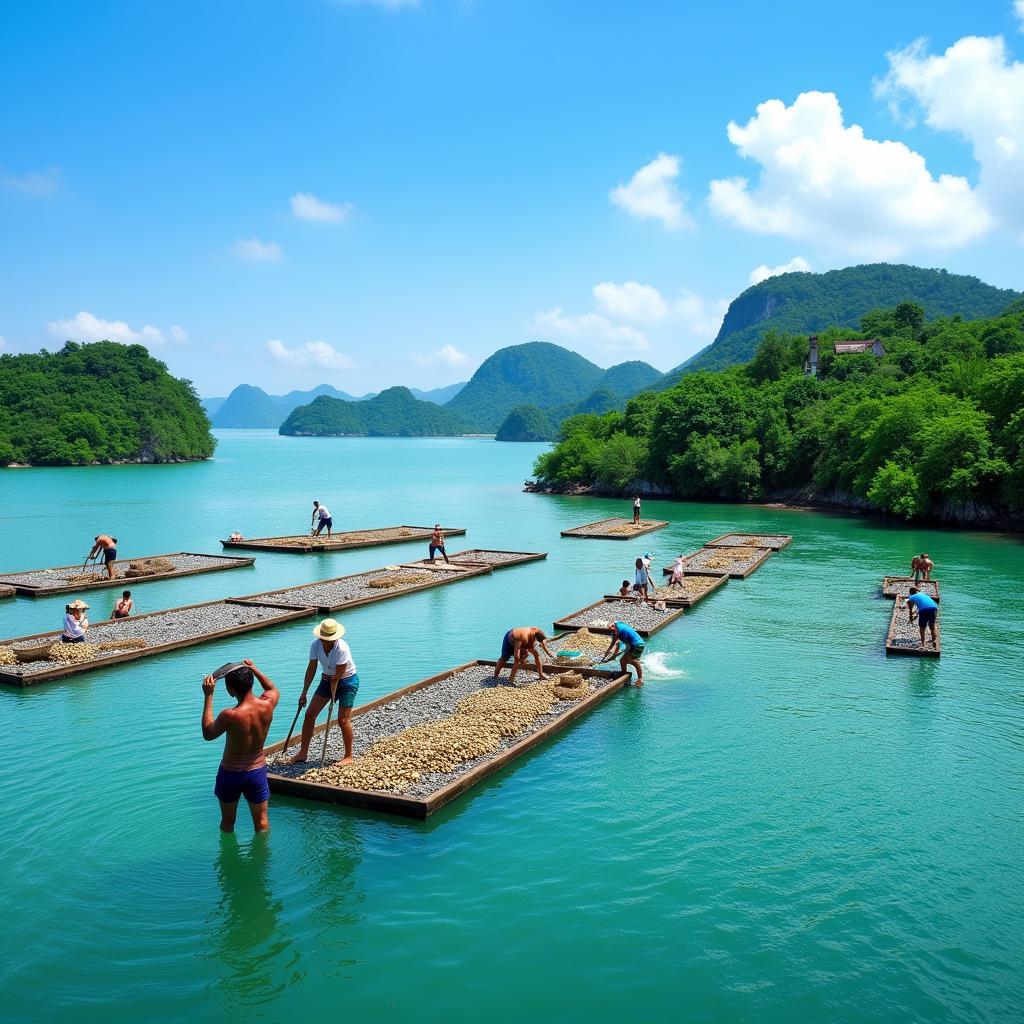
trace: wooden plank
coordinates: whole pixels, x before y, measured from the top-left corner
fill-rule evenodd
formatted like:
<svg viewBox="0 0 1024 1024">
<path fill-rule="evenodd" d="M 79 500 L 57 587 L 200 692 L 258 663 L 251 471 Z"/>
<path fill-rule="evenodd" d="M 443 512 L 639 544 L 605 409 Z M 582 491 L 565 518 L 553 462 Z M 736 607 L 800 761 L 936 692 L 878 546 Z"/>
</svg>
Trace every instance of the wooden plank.
<svg viewBox="0 0 1024 1024">
<path fill-rule="evenodd" d="M 885 644 L 886 654 L 919 656 L 924 657 L 941 657 L 941 615 L 936 616 L 936 648 L 931 647 L 930 630 L 926 630 L 926 647 L 920 647 L 919 627 L 916 621 L 911 625 L 907 623 L 908 615 L 905 603 L 898 597 L 894 602 Z"/>
<path fill-rule="evenodd" d="M 375 594 L 328 604 L 320 603 L 314 598 L 311 606 L 319 615 L 355 608 L 446 585 L 466 579 L 491 574 L 490 566 L 471 566 L 461 571 L 436 574 L 436 579 L 402 588 L 390 588 Z M 226 599 L 229 604 L 275 604 L 282 607 L 307 607 L 300 596 L 285 600 L 279 596 L 290 592 L 306 590 L 388 571 L 385 566 L 344 576 Z"/>
<path fill-rule="evenodd" d="M 606 525 L 632 525 L 632 520 L 621 517 L 611 517 L 562 531 L 560 536 L 588 539 L 631 540 L 637 537 L 663 528 L 669 525 L 668 521 L 641 520 L 641 527 L 628 533 L 612 533 L 604 531 L 587 533 L 583 531 Z"/>
<path fill-rule="evenodd" d="M 522 738 L 427 797 L 412 797 L 389 792 L 361 790 L 319 782 L 305 782 L 301 779 L 277 774 L 269 766 L 267 776 L 271 791 L 306 799 L 377 811 L 422 820 L 486 778 L 553 736 L 623 687 L 629 677 L 616 671 L 546 666 L 546 671 L 553 675 L 577 670 L 586 678 L 602 678 L 609 681 L 605 686 L 568 707 L 555 719 L 539 730 Z M 497 665 L 493 660 L 477 659 L 412 684 L 354 710 L 352 716 L 356 728 L 360 716 L 405 695 L 428 687 L 454 674 L 476 667 Z M 283 740 L 266 748 L 266 754 L 270 756 L 285 749 Z M 325 721 L 314 729 L 314 736 L 322 735 L 327 726 Z"/>
<path fill-rule="evenodd" d="M 47 569 L 26 570 L 16 573 L 0 574 L 0 584 L 13 585 L 16 591 L 22 595 L 36 597 L 114 587 L 129 588 L 149 582 L 250 566 L 254 564 L 254 557 L 229 556 L 189 552 L 175 552 L 167 554 L 142 556 L 117 560 L 113 563 L 116 569 L 127 570 L 130 563 L 156 558 L 171 559 L 178 557 L 195 557 L 215 559 L 219 564 L 182 569 L 140 577 L 116 576 L 112 580 L 105 576 L 105 567 L 98 568 L 95 580 L 79 582 L 67 582 L 50 585 L 29 583 L 18 578 L 41 573 L 82 572 L 82 565 L 61 566 Z"/>
<path fill-rule="evenodd" d="M 273 537 L 253 538 L 240 541 L 221 540 L 222 547 L 230 548 L 285 553 L 297 553 L 301 554 L 331 552 L 428 540 L 434 531 L 432 527 L 400 525 L 360 530 L 353 530 L 333 533 L 329 542 L 325 537 L 317 538 L 310 535 L 304 544 L 288 544 L 283 542 L 296 538 L 301 539 L 301 535 L 285 535 Z M 413 531 L 411 535 L 357 540 L 345 540 L 389 530 L 406 530 Z M 467 529 L 442 527 L 443 533 L 448 537 L 466 535 Z"/>
<path fill-rule="evenodd" d="M 938 580 L 922 581 L 915 583 L 913 577 L 899 576 L 885 576 L 882 582 L 883 596 L 891 598 L 906 597 L 910 586 L 916 586 L 919 591 L 928 595 L 937 602 L 941 601 Z"/>
<path fill-rule="evenodd" d="M 792 543 L 792 535 L 772 534 L 757 534 L 732 532 L 719 536 L 706 543 L 704 547 L 730 547 L 739 546 L 764 547 L 777 552 Z"/>
<path fill-rule="evenodd" d="M 603 599 L 560 618 L 553 623 L 556 630 L 575 631 L 581 628 L 586 627 L 592 632 L 610 635 L 613 631 L 612 627 L 604 627 L 592 626 L 585 622 L 576 623 L 572 620 L 589 612 L 594 611 L 605 605 L 616 604 L 624 600 L 617 597 Z M 631 625 L 642 637 L 648 637 L 659 631 L 685 613 L 685 608 L 680 606 L 669 606 L 665 618 L 652 627 L 641 627 L 625 618 L 617 619 Z"/>
<path fill-rule="evenodd" d="M 773 552 L 770 548 L 759 548 L 759 556 L 748 562 L 742 559 L 734 560 L 735 564 L 733 568 L 713 568 L 701 563 L 710 555 L 721 556 L 728 553 L 728 548 L 713 548 L 705 547 L 684 558 L 684 574 L 714 575 L 727 576 L 734 579 L 744 579 L 748 577 L 768 559 Z M 671 575 L 671 567 L 663 567 L 663 575 Z"/>
<path fill-rule="evenodd" d="M 665 587 L 652 594 L 652 600 L 664 602 L 669 607 L 691 608 L 729 581 L 729 576 L 724 574 L 720 575 L 690 573 L 685 575 L 684 580 L 700 581 L 706 584 L 698 593 L 687 597 L 671 596 L 671 588 Z M 605 594 L 605 600 L 623 600 L 618 594 Z"/>
<path fill-rule="evenodd" d="M 25 687 L 91 671 L 112 665 L 133 661 L 174 650 L 258 630 L 312 616 L 315 612 L 314 608 L 297 608 L 266 605 L 278 609 L 279 614 L 254 622 L 216 630 L 180 640 L 146 647 L 138 650 L 116 651 L 81 663 L 64 665 L 23 675 L 10 672 L 7 666 L 0 666 L 0 683 L 18 687 Z M 231 603 L 227 601 L 215 601 L 167 609 L 116 621 L 120 624 L 129 624 L 170 613 L 204 608 Z M 57 643 L 62 632 L 58 630 L 1 640 L 0 647 L 32 641 Z M 105 620 L 92 624 L 92 628 L 107 624 L 116 620 Z"/>
</svg>

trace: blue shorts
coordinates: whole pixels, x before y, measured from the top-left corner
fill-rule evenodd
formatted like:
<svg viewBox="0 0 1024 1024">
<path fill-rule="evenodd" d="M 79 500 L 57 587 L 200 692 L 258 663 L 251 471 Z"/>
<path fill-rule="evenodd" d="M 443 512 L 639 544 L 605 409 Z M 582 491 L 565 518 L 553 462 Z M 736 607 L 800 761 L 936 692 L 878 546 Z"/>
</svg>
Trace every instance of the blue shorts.
<svg viewBox="0 0 1024 1024">
<path fill-rule="evenodd" d="M 267 769 L 266 765 L 247 771 L 233 771 L 220 767 L 217 774 L 214 791 L 216 798 L 225 803 L 236 804 L 243 794 L 248 804 L 259 804 L 268 800 L 270 793 L 267 778 Z"/>
<path fill-rule="evenodd" d="M 349 677 L 339 680 L 336 687 L 336 699 L 340 708 L 353 708 L 359 685 L 359 678 L 357 673 Z M 330 701 L 331 697 L 331 677 L 324 673 L 314 694 Z"/>
<path fill-rule="evenodd" d="M 511 659 L 514 655 L 514 642 L 511 629 L 504 636 L 502 641 L 501 654 L 499 660 L 503 662 Z"/>
<path fill-rule="evenodd" d="M 104 551 L 104 557 L 106 564 L 116 560 L 117 556 L 117 548 L 106 548 Z"/>
<path fill-rule="evenodd" d="M 333 524 L 333 517 L 327 517 L 319 519 L 319 528 L 332 528 Z"/>
<path fill-rule="evenodd" d="M 927 627 L 933 627 L 936 621 L 937 608 L 921 610 L 918 615 L 919 626 L 923 629 Z"/>
<path fill-rule="evenodd" d="M 624 657 L 639 661 L 643 654 L 645 647 L 643 643 L 636 645 L 627 645 L 626 649 L 623 656 Z"/>
</svg>

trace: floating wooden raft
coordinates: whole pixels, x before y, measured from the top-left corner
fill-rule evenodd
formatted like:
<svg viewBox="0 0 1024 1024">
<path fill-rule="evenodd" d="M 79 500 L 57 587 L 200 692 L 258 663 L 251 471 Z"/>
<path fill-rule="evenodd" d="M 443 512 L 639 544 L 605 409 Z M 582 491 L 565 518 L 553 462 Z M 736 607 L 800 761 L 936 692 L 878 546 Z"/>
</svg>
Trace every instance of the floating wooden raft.
<svg viewBox="0 0 1024 1024">
<path fill-rule="evenodd" d="M 641 525 L 634 530 L 632 520 L 621 517 L 613 517 L 561 531 L 561 536 L 592 539 L 629 540 L 641 535 L 661 529 L 669 525 L 667 521 L 647 520 L 641 520 Z M 612 532 L 614 527 L 631 527 L 629 531 L 620 531 Z"/>
<path fill-rule="evenodd" d="M 488 549 L 470 549 L 448 554 L 449 562 L 457 566 L 473 566 L 488 565 L 495 571 L 530 562 L 546 559 L 548 553 L 519 552 Z M 404 563 L 418 567 L 431 565 L 429 559 L 424 559 L 414 563 Z M 433 564 L 443 566 L 445 563 L 443 557 L 439 556 Z"/>
<path fill-rule="evenodd" d="M 781 550 L 792 542 L 792 535 L 770 534 L 726 533 L 706 543 L 704 547 L 740 547 L 744 546 L 766 548 L 776 552 Z"/>
<path fill-rule="evenodd" d="M 5 585 L 0 585 L 0 599 L 14 596 L 16 592 L 16 587 Z"/>
<path fill-rule="evenodd" d="M 414 796 L 382 791 L 362 790 L 319 782 L 305 781 L 301 778 L 282 774 L 271 765 L 268 769 L 268 781 L 272 792 L 313 800 L 384 812 L 405 817 L 423 820 L 486 778 L 547 740 L 598 705 L 624 686 L 628 677 L 616 671 L 552 667 L 545 669 L 552 676 L 571 671 L 578 672 L 589 680 L 599 680 L 604 682 L 585 698 L 570 703 L 542 727 L 513 739 L 509 745 L 503 745 L 488 758 L 424 796 Z M 430 687 L 457 673 L 477 667 L 486 669 L 495 667 L 495 661 L 477 659 L 415 683 L 354 710 L 351 718 L 358 737 L 360 717 L 409 694 Z M 326 727 L 325 723 L 316 727 L 314 740 L 310 749 L 309 767 L 317 766 L 322 733 Z M 283 750 L 283 741 L 266 748 L 267 755 L 271 756 Z"/>
<path fill-rule="evenodd" d="M 254 550 L 287 553 L 320 553 L 429 540 L 433 532 L 432 527 L 402 525 L 362 530 L 335 532 L 329 540 L 323 535 L 318 538 L 311 535 L 289 535 L 248 539 L 239 541 L 221 540 L 222 545 L 226 548 Z M 466 529 L 442 527 L 446 537 L 466 535 Z"/>
<path fill-rule="evenodd" d="M 606 597 L 601 600 L 560 618 L 554 622 L 554 629 L 564 631 L 574 631 L 586 626 L 591 632 L 612 634 L 612 625 L 599 626 L 592 623 L 599 621 L 611 623 L 620 621 L 632 626 L 643 638 L 652 635 L 684 614 L 685 608 L 680 606 L 669 606 L 663 611 L 657 611 L 639 601 Z"/>
<path fill-rule="evenodd" d="M 448 565 L 441 559 L 433 564 L 426 562 L 402 563 L 392 568 L 382 567 L 331 579 L 230 599 L 239 603 L 262 603 L 269 602 L 292 607 L 313 606 L 321 615 L 353 608 L 445 585 L 464 579 L 490 574 L 496 566 L 491 563 L 467 563 Z M 396 569 L 420 575 L 430 575 L 432 578 L 407 585 L 384 588 L 374 591 L 369 585 L 370 581 L 385 577 Z M 516 565 L 544 555 L 531 555 L 510 563 Z"/>
<path fill-rule="evenodd" d="M 920 647 L 920 632 L 918 622 L 909 623 L 907 606 L 901 597 L 896 597 L 886 638 L 886 654 L 912 655 L 927 657 L 939 657 L 941 653 L 941 613 L 936 617 L 936 648 L 931 647 L 931 629 L 926 630 L 926 647 Z"/>
<path fill-rule="evenodd" d="M 252 606 L 259 609 L 259 615 L 227 626 L 211 622 L 208 629 L 196 628 L 196 615 L 201 616 L 207 608 L 222 621 L 231 617 L 232 602 L 216 601 L 168 609 L 118 620 L 110 620 L 91 624 L 88 636 L 90 641 L 103 641 L 113 639 L 157 639 L 144 648 L 109 652 L 85 662 L 66 664 L 49 661 L 35 661 L 12 666 L 0 666 L 0 683 L 24 687 L 121 663 L 132 661 L 173 650 L 266 628 L 313 615 L 316 609 L 283 607 L 268 603 Z M 18 648 L 39 648 L 57 643 L 60 639 L 60 630 L 0 641 L 0 646 Z M 190 633 L 177 639 L 164 641 L 160 639 L 161 628 L 172 636 L 176 630 Z M 244 619 L 246 613 L 238 609 L 237 614 Z"/>
<path fill-rule="evenodd" d="M 130 587 L 153 581 L 188 576 L 203 573 L 251 566 L 256 560 L 252 557 L 240 557 L 181 552 L 153 555 L 129 559 L 120 559 L 114 562 L 115 578 L 107 578 L 105 566 L 84 571 L 81 564 L 44 569 L 29 570 L 15 573 L 0 574 L 0 586 L 10 585 L 20 594 L 35 597 L 113 587 Z M 130 564 L 156 559 L 178 562 L 179 566 L 169 571 L 134 577 L 124 575 Z M 72 582 L 68 581 L 67 576 L 80 577 Z"/>
<path fill-rule="evenodd" d="M 925 593 L 937 602 L 941 601 L 939 590 L 939 585 L 937 580 L 922 581 L 915 583 L 912 577 L 894 576 L 887 576 L 883 578 L 882 588 L 884 597 L 894 598 L 899 597 L 906 598 L 909 594 L 909 588 L 914 585 L 920 592 Z"/>
<path fill-rule="evenodd" d="M 684 590 L 666 585 L 650 594 L 653 600 L 663 602 L 670 607 L 690 608 L 729 581 L 729 576 L 725 574 L 697 573 L 689 573 L 684 576 Z M 613 595 L 605 595 L 605 600 L 623 600 L 617 594 Z"/>
<path fill-rule="evenodd" d="M 773 553 L 769 547 L 757 548 L 754 555 L 731 557 L 729 547 L 710 548 L 706 547 L 684 558 L 684 571 L 687 575 L 691 573 L 722 576 L 743 580 L 756 570 Z M 665 575 L 671 575 L 672 567 L 666 567 L 662 569 Z"/>
</svg>

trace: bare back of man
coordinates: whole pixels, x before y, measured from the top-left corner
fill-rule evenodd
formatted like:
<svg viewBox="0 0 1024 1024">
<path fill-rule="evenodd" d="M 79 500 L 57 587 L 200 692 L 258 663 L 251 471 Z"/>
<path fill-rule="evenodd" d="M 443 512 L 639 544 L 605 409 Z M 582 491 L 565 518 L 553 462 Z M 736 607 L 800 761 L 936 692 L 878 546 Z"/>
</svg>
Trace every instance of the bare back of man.
<svg viewBox="0 0 1024 1024">
<path fill-rule="evenodd" d="M 531 655 L 534 659 L 539 679 L 545 679 L 540 655 L 536 648 L 538 642 L 548 656 L 553 657 L 546 644 L 546 634 L 537 627 L 517 627 L 508 631 L 503 639 L 502 650 L 495 671 L 495 679 L 500 678 L 501 671 L 511 658 L 512 666 L 508 684 L 512 685 L 519 670 Z"/>
</svg>

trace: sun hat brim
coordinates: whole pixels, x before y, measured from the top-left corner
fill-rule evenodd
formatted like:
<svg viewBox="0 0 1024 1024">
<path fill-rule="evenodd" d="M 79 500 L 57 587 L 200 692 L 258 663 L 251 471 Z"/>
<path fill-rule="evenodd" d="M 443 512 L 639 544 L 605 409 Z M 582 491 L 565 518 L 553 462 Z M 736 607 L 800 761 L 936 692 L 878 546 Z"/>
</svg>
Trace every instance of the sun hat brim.
<svg viewBox="0 0 1024 1024">
<path fill-rule="evenodd" d="M 313 628 L 313 633 L 317 638 L 327 640 L 333 640 L 340 639 L 345 633 L 345 627 L 340 623 L 332 619 L 326 619 Z M 333 628 L 324 629 L 330 624 Z"/>
</svg>

